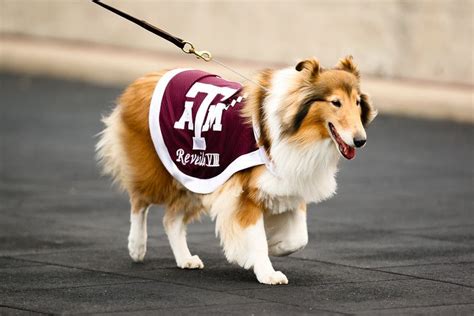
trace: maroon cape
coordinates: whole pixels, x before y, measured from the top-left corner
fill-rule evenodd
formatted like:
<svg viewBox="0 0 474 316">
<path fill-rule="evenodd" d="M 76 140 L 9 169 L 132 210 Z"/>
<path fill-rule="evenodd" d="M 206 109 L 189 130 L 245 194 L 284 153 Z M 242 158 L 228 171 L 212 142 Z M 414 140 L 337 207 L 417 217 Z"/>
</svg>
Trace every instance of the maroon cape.
<svg viewBox="0 0 474 316">
<path fill-rule="evenodd" d="M 152 139 L 159 157 L 169 173 L 188 189 L 197 193 L 209 193 L 215 190 L 232 176 L 235 172 L 254 166 L 264 164 L 265 160 L 256 143 L 254 132 L 251 124 L 246 123 L 239 113 L 246 99 L 242 95 L 242 87 L 239 83 L 227 81 L 215 75 L 197 70 L 175 69 L 165 74 L 159 81 L 155 89 L 150 106 L 149 122 Z"/>
</svg>

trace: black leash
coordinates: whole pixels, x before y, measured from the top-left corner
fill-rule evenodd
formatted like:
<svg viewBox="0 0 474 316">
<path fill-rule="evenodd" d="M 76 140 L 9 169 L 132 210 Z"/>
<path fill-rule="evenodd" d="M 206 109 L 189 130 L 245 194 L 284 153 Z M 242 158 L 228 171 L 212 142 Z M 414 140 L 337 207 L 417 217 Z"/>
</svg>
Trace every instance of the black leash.
<svg viewBox="0 0 474 316">
<path fill-rule="evenodd" d="M 174 36 L 167 32 L 155 26 L 154 26 L 143 20 L 140 20 L 124 12 L 104 3 L 99 0 L 92 0 L 92 2 L 97 4 L 110 11 L 142 27 L 156 35 L 172 43 L 182 50 L 185 54 L 191 54 L 195 55 L 199 59 L 201 59 L 207 62 L 212 61 L 217 64 L 223 67 L 237 75 L 247 81 L 249 81 L 267 91 L 267 88 L 265 87 L 228 66 L 224 63 L 217 60 L 212 56 L 210 52 L 206 51 L 200 51 L 196 50 L 191 42 L 184 40 L 178 37 Z"/>
<path fill-rule="evenodd" d="M 188 41 L 182 39 L 178 37 L 174 36 L 167 32 L 143 20 L 140 20 L 124 12 L 104 3 L 99 0 L 93 0 L 91 1 L 114 13 L 130 21 L 170 42 L 180 48 L 184 53 L 189 54 L 194 54 L 198 58 L 202 59 L 207 62 L 212 60 L 212 56 L 210 52 L 206 51 L 199 51 L 195 50 L 194 45 Z"/>
</svg>

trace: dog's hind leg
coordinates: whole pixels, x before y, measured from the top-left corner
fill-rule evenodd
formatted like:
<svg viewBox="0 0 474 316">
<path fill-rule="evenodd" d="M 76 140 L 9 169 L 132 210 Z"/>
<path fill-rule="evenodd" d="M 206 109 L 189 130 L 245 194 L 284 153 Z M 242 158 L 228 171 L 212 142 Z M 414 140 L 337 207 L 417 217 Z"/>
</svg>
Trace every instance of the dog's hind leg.
<svg viewBox="0 0 474 316">
<path fill-rule="evenodd" d="M 260 283 L 269 284 L 288 284 L 288 279 L 281 271 L 275 271 L 269 258 L 267 241 L 264 224 L 263 213 L 262 209 L 241 192 L 228 191 L 217 198 L 212 208 L 211 215 L 216 219 L 216 230 L 220 237 L 226 257 L 229 262 L 236 263 L 246 269 L 253 268 L 255 275 Z"/>
<path fill-rule="evenodd" d="M 201 269 L 205 267 L 199 256 L 191 254 L 188 248 L 186 237 L 186 223 L 184 215 L 184 212 L 176 212 L 167 208 L 163 221 L 163 224 L 178 267 L 185 269 Z"/>
<path fill-rule="evenodd" d="M 130 200 L 131 206 L 130 225 L 130 230 L 128 240 L 128 247 L 130 256 L 134 262 L 142 262 L 144 258 L 146 253 L 147 239 L 147 217 L 148 211 L 150 204 L 145 202 L 138 198 L 133 198 L 133 196 Z"/>
</svg>

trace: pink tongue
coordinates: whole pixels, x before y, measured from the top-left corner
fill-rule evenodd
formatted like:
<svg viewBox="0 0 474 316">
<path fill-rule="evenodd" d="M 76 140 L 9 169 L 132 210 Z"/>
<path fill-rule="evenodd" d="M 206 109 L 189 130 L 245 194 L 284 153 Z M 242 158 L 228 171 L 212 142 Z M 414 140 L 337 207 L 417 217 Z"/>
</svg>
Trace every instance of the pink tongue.
<svg viewBox="0 0 474 316">
<path fill-rule="evenodd" d="M 354 158 L 356 154 L 356 152 L 354 148 L 349 146 L 348 145 L 348 149 L 346 149 L 346 158 L 350 160 Z"/>
<path fill-rule="evenodd" d="M 341 140 L 340 146 L 340 150 L 345 158 L 349 160 L 353 159 L 354 158 L 356 153 L 355 148 L 351 147 L 346 144 Z"/>
</svg>

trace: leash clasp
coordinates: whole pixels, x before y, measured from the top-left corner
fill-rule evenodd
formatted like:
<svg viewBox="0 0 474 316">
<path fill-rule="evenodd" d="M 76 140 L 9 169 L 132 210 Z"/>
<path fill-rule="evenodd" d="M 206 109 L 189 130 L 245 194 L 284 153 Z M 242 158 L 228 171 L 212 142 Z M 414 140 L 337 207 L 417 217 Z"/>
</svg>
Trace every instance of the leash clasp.
<svg viewBox="0 0 474 316">
<path fill-rule="evenodd" d="M 183 45 L 182 51 L 187 54 L 193 54 L 199 59 L 201 59 L 207 62 L 211 61 L 212 59 L 212 54 L 208 51 L 199 51 L 195 50 L 195 48 L 193 44 L 187 41 L 183 41 L 184 43 L 184 47 Z"/>
</svg>

